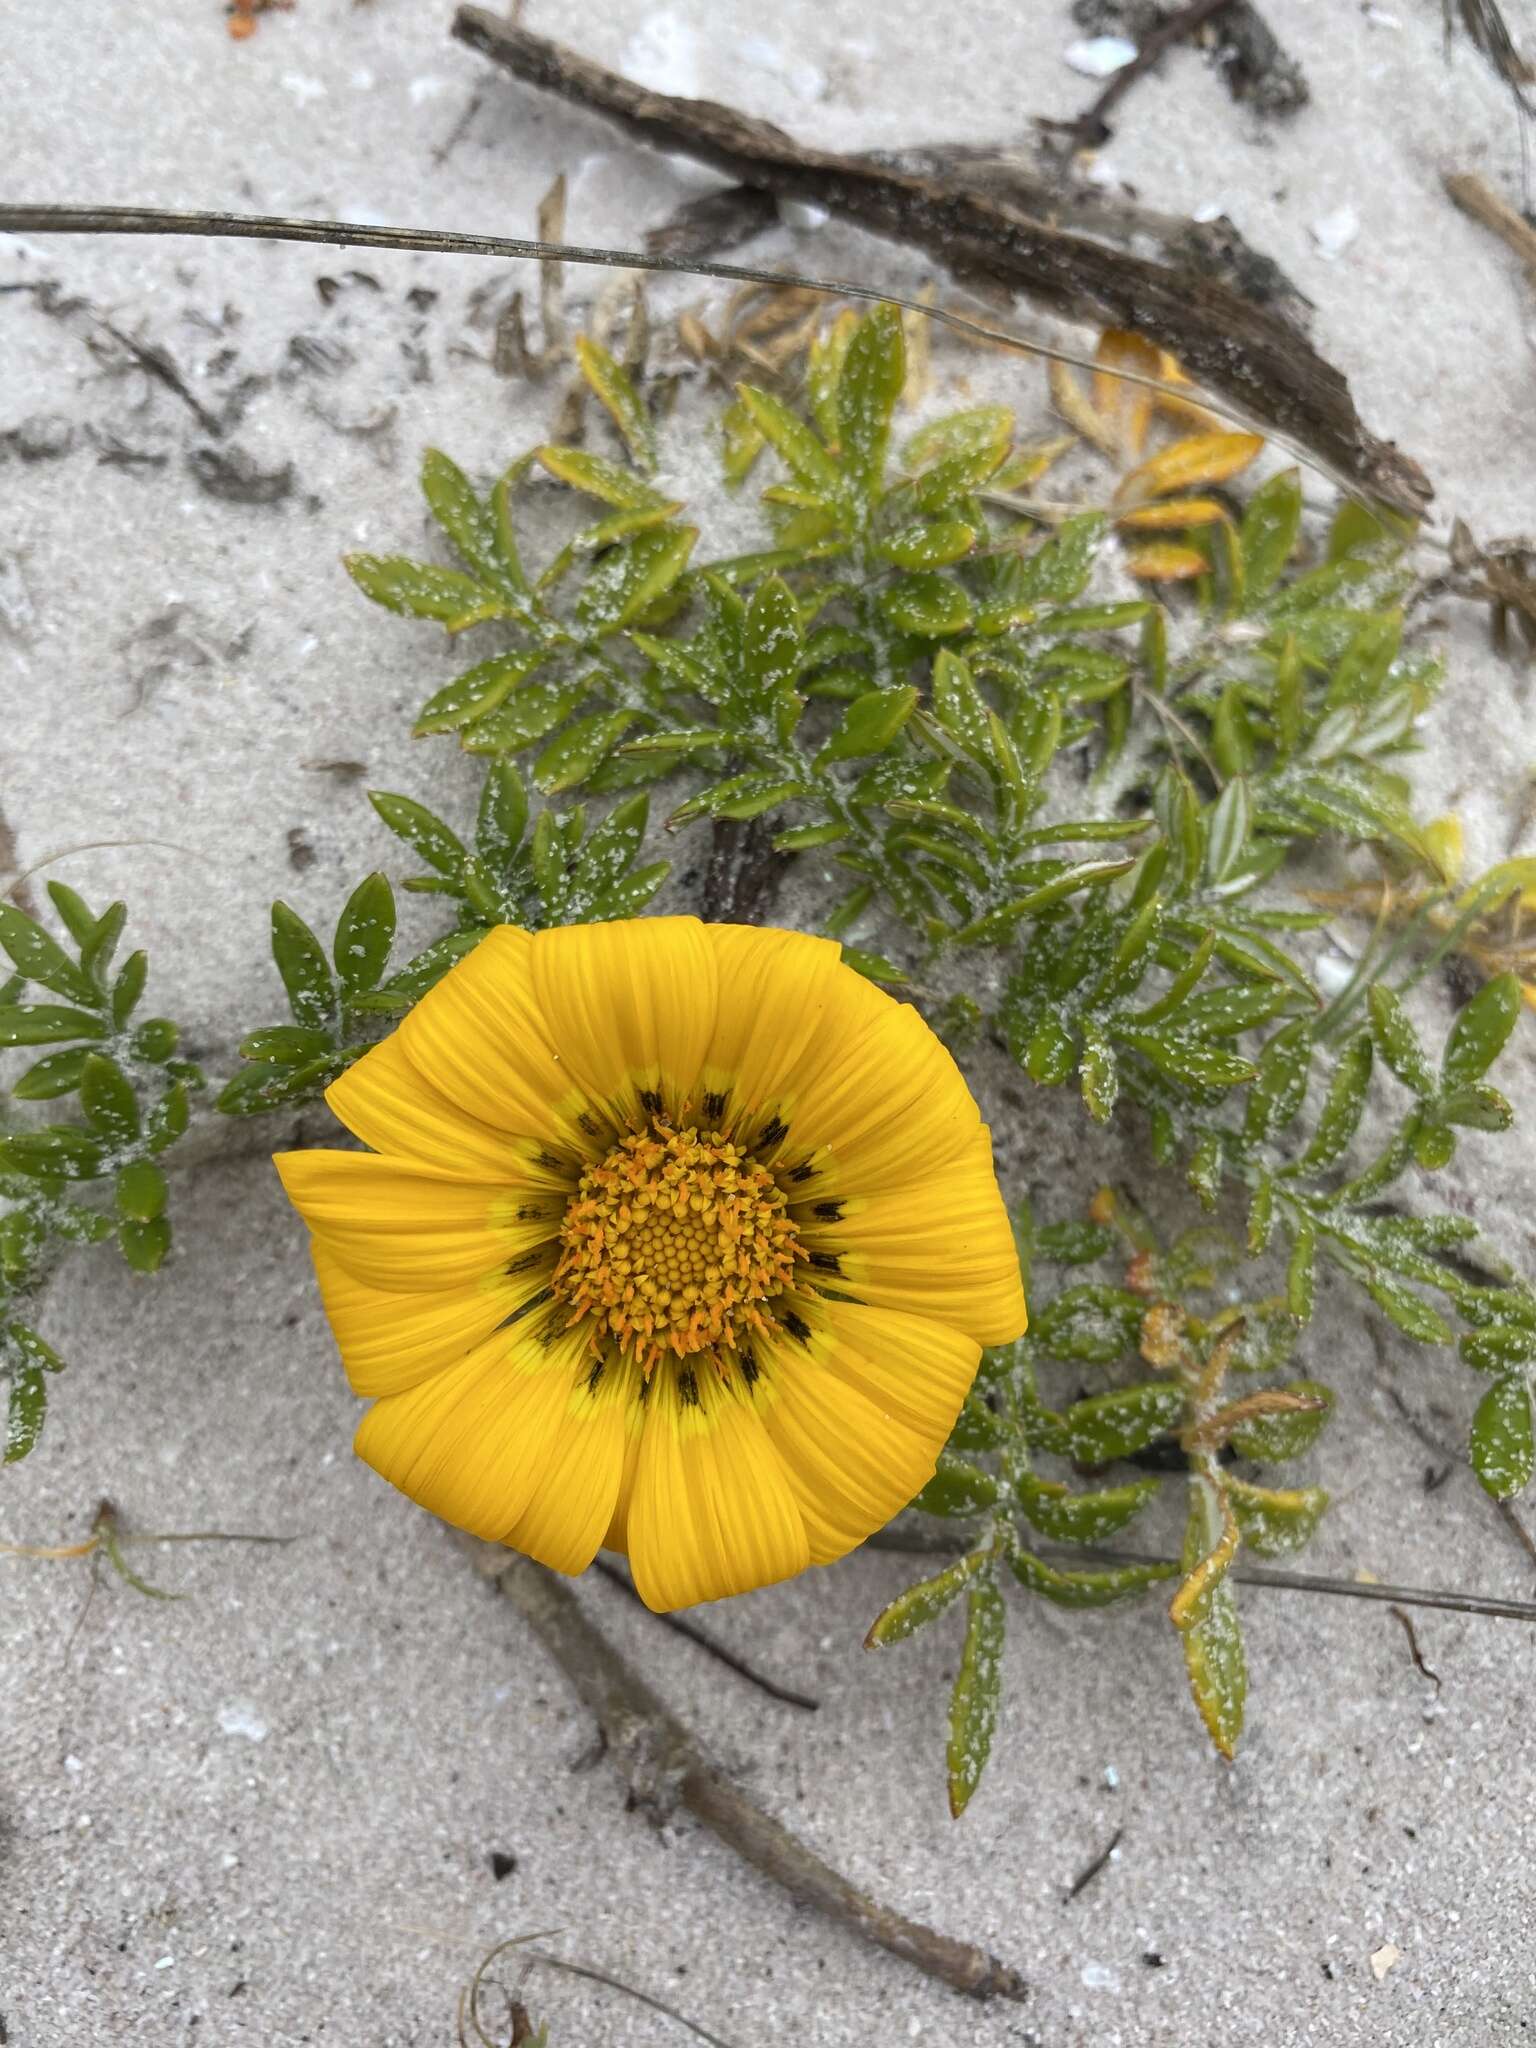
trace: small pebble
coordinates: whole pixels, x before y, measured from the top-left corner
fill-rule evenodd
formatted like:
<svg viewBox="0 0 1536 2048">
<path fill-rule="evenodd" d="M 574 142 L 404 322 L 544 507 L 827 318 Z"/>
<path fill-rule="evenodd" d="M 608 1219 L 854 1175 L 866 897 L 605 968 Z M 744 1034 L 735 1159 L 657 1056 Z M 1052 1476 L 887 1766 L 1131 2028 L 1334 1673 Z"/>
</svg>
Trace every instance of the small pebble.
<svg viewBox="0 0 1536 2048">
<path fill-rule="evenodd" d="M 1064 53 L 1064 60 L 1070 68 L 1082 75 L 1094 78 L 1107 78 L 1133 62 L 1138 54 L 1136 45 L 1123 37 L 1100 36 L 1073 42 Z"/>
<path fill-rule="evenodd" d="M 1354 242 L 1360 231 L 1360 217 L 1352 205 L 1346 204 L 1329 214 L 1312 223 L 1309 230 L 1322 255 L 1329 260 L 1335 260 Z"/>
</svg>

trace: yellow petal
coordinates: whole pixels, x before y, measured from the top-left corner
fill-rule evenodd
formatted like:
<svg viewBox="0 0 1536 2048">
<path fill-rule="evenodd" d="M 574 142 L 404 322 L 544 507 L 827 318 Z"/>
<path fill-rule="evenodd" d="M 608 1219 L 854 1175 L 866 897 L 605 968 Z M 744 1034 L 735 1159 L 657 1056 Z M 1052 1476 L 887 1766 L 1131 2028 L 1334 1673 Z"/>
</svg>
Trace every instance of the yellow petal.
<svg viewBox="0 0 1536 2048">
<path fill-rule="evenodd" d="M 326 1101 L 341 1122 L 374 1151 L 424 1165 L 442 1173 L 489 1183 L 526 1180 L 540 1147 L 539 1140 L 514 1137 L 481 1121 L 438 1091 L 412 1060 L 402 1034 L 398 1031 L 365 1053 L 326 1090 Z"/>
<path fill-rule="evenodd" d="M 654 1112 L 675 1120 L 693 1097 L 715 1024 L 717 999 L 715 955 L 702 923 L 687 916 L 551 928 L 536 935 L 531 954 L 533 983 L 545 1030 L 572 1082 L 617 1121 L 638 1125 Z"/>
<path fill-rule="evenodd" d="M 430 1292 L 402 1293 L 383 1289 L 355 1277 L 325 1244 L 313 1240 L 311 1248 L 324 1306 L 352 1391 L 368 1399 L 405 1391 L 444 1366 L 458 1361 L 534 1298 L 546 1283 L 541 1273 L 510 1276 L 500 1273 L 465 1286 Z"/>
<path fill-rule="evenodd" d="M 796 932 L 740 926 L 711 925 L 704 928 L 715 956 L 719 991 L 717 1019 L 700 1079 L 696 1113 L 706 1122 L 749 1143 L 775 1114 L 786 1124 L 797 1114 L 800 1095 L 813 1077 L 837 1059 L 841 1050 L 893 1007 L 892 999 L 843 963 L 838 943 Z"/>
<path fill-rule="evenodd" d="M 524 1273 L 553 1258 L 554 1238 L 564 1206 L 557 1194 L 509 1192 L 506 1188 L 453 1180 L 373 1155 L 314 1150 L 279 1155 L 274 1159 L 288 1196 L 315 1234 L 353 1275 L 381 1288 L 410 1293 L 463 1286 L 515 1265 Z"/>
<path fill-rule="evenodd" d="M 565 1156 L 603 1150 L 611 1135 L 606 1120 L 584 1096 L 571 1071 L 557 1056 L 535 998 L 532 971 L 533 936 L 514 927 L 496 927 L 409 1012 L 396 1033 L 414 1064 L 442 1094 L 491 1128 L 548 1143 Z"/>
<path fill-rule="evenodd" d="M 532 1498 L 501 1540 L 556 1571 L 578 1575 L 590 1565 L 617 1511 L 617 1499 L 625 1468 L 628 1424 L 640 1411 L 638 1371 L 614 1358 L 594 1377 L 595 1361 L 589 1352 L 581 1363 L 585 1373 L 570 1390 L 563 1418 L 543 1458 Z"/>
<path fill-rule="evenodd" d="M 1016 1242 L 994 1175 L 989 1134 L 983 1126 L 963 1157 L 941 1173 L 887 1193 L 796 1207 L 794 1216 L 811 1263 L 807 1278 L 812 1286 L 825 1275 L 828 1285 L 865 1303 L 923 1315 L 987 1345 L 1009 1342 L 1023 1333 L 1026 1320 Z"/>
<path fill-rule="evenodd" d="M 807 1531 L 811 1563 L 826 1564 L 843 1557 L 906 1506 L 932 1475 L 945 1437 L 918 1430 L 836 1368 L 838 1344 L 832 1332 L 818 1331 L 802 1343 L 788 1337 L 759 1347 L 762 1373 L 754 1393 L 768 1435 L 779 1456 Z"/>
<path fill-rule="evenodd" d="M 398 1489 L 439 1517 L 488 1541 L 502 1541 L 530 1512 L 553 1467 L 568 1468 L 563 1435 L 573 1424 L 585 1428 L 587 1410 L 612 1406 L 586 1391 L 591 1358 L 579 1331 L 545 1348 L 538 1329 L 524 1326 L 493 1336 L 462 1360 L 411 1390 L 377 1401 L 359 1425 L 355 1445 L 358 1455 Z M 566 1561 L 576 1553 L 586 1528 L 594 1526 L 592 1550 L 611 1509 L 611 1495 L 594 1514 L 592 1500 L 618 1479 L 617 1441 L 602 1421 L 593 1424 L 594 1473 L 563 1523 L 556 1503 L 547 1511 L 537 1533 Z"/>
<path fill-rule="evenodd" d="M 978 1110 L 951 1056 L 911 1005 L 892 1003 L 859 1038 L 837 1045 L 819 1073 L 799 1091 L 796 1109 L 777 1148 L 777 1162 L 789 1170 L 791 1198 L 810 1200 L 845 1194 L 869 1194 L 917 1182 L 964 1154 L 980 1126 Z"/>
<path fill-rule="evenodd" d="M 805 1318 L 814 1334 L 831 1332 L 837 1342 L 821 1352 L 829 1368 L 932 1444 L 936 1453 L 946 1440 L 977 1372 L 981 1348 L 975 1340 L 923 1317 L 840 1302 L 819 1302 L 807 1307 Z"/>
<path fill-rule="evenodd" d="M 635 1584 L 648 1607 L 661 1612 L 745 1591 L 793 1576 L 808 1564 L 810 1553 L 805 1527 L 785 1472 L 740 1373 L 723 1382 L 712 1366 L 702 1363 L 696 1371 L 663 1363 L 652 1376 L 628 1516 L 628 1548 Z"/>
</svg>

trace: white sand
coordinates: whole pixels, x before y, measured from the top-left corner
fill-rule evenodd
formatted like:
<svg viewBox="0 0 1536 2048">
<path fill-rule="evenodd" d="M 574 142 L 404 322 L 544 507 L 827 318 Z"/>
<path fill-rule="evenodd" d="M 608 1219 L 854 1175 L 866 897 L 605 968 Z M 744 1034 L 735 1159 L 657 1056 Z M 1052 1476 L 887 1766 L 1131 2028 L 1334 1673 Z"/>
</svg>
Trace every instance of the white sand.
<svg viewBox="0 0 1536 2048">
<path fill-rule="evenodd" d="M 875 1553 L 710 1613 L 718 1633 L 824 1701 L 814 1717 L 766 1702 L 598 1583 L 581 1597 L 776 1814 L 892 1903 L 997 1949 L 1036 1985 L 1027 2007 L 976 2009 L 801 1911 L 695 1830 L 658 1840 L 605 1766 L 573 1772 L 591 1732 L 560 1676 L 437 1528 L 350 1460 L 352 1416 L 292 1218 L 256 1156 L 187 1172 L 173 1265 L 152 1285 L 82 1255 L 49 1300 L 43 1327 L 72 1363 L 41 1449 L 0 1482 L 0 1535 L 49 1543 L 82 1536 L 103 1493 L 139 1528 L 253 1528 L 301 1535 L 288 1549 L 135 1552 L 183 1604 L 146 1603 L 107 1578 L 76 1633 L 84 1569 L 8 1561 L 0 1691 L 0 2015 L 23 2048 L 242 2041 L 389 2048 L 451 2040 L 454 1995 L 484 1948 L 507 1933 L 559 1927 L 561 1947 L 673 2001 L 733 2043 L 1286 2044 L 1521 2043 L 1533 2025 L 1531 1635 L 1515 1624 L 1420 1616 L 1437 1695 L 1384 1610 L 1273 1593 L 1244 1596 L 1254 1691 L 1242 1760 L 1228 1771 L 1205 1750 L 1160 1610 L 1067 1618 L 1016 1602 L 994 1767 L 965 1822 L 950 1825 L 941 1787 L 946 1630 L 872 1660 L 858 1642 L 905 1566 Z M 436 441 L 482 473 L 545 432 L 553 399 L 449 351 L 489 346 L 465 306 L 491 265 L 236 244 L 34 241 L 0 245 L 0 284 L 51 277 L 173 353 L 211 405 L 247 369 L 268 378 L 233 437 L 266 469 L 295 465 L 292 494 L 268 509 L 218 502 L 185 469 L 196 423 L 168 391 L 100 376 L 84 315 L 47 319 L 29 294 L 0 298 L 0 434 L 40 414 L 115 430 L 168 462 L 141 472 L 98 466 L 90 449 L 0 468 L 0 797 L 23 867 L 90 840 L 167 842 L 72 853 L 49 869 L 95 898 L 126 894 L 167 1006 L 219 1069 L 240 1030 L 278 1016 L 263 929 L 274 892 L 326 924 L 349 883 L 396 851 L 358 790 L 309 764 L 343 758 L 463 820 L 474 778 L 448 745 L 409 743 L 404 715 L 451 672 L 437 639 L 363 605 L 335 565 L 341 548 L 417 545 L 416 451 Z M 153 11 L 13 0 L 7 22 L 6 190 L 19 199 L 197 205 L 524 233 L 554 171 L 570 174 L 572 234 L 630 242 L 702 179 L 491 73 L 446 39 L 447 6 L 307 0 L 234 46 L 213 0 L 164 0 Z M 1411 450 L 1481 534 L 1530 523 L 1531 297 L 1512 258 L 1443 199 L 1441 169 L 1478 168 L 1509 191 L 1517 158 L 1507 98 L 1465 46 L 1443 67 L 1438 6 L 1403 0 L 1396 31 L 1349 7 L 1269 0 L 1268 16 L 1310 73 L 1313 106 L 1285 128 L 1237 111 L 1196 54 L 1181 51 L 1128 101 L 1107 158 L 1152 206 L 1221 207 L 1316 300 L 1316 339 L 1349 372 L 1367 421 Z M 529 23 L 674 88 L 717 95 L 838 146 L 1017 135 L 1029 115 L 1073 113 L 1093 89 L 1061 61 L 1077 31 L 1062 4 L 857 7 L 534 3 Z M 1530 1596 L 1533 1573 L 1464 1469 L 1425 1500 L 1426 1452 L 1378 1390 L 1386 1379 L 1457 1438 L 1478 1388 L 1452 1359 L 1373 1342 L 1344 1297 L 1327 1301 L 1303 1358 L 1339 1384 L 1349 1413 L 1322 1461 L 1339 1493 L 1314 1568 Z M 1461 806 L 1477 863 L 1506 853 L 1534 744 L 1527 684 L 1463 612 L 1451 629 L 1453 680 L 1421 767 L 1432 800 Z M 1006 1182 L 1065 1212 L 1113 1159 L 1069 1103 L 1004 1100 L 985 1071 Z M 666 2023 L 605 1993 L 541 1974 L 529 1995 L 563 2048 L 673 2039 Z M 1532 1188 L 1525 1146 L 1474 1141 L 1448 1182 L 1528 1253 Z M 925 266 L 848 229 L 763 241 L 772 260 L 910 287 Z M 948 353 L 941 366 L 1041 405 L 1039 373 Z M 290 354 L 294 334 L 343 343 L 355 359 L 328 375 Z M 1121 1827 L 1119 1854 L 1070 1907 L 1063 1888 Z M 322 307 L 313 280 L 353 268 L 377 278 Z M 1348 207 L 1360 224 L 1330 260 L 1313 231 Z M 349 438 L 315 416 L 356 423 L 395 408 L 383 438 Z M 474 94 L 481 105 L 446 163 L 434 159 Z M 1528 1109 L 1530 1058 L 1509 1061 Z"/>
</svg>

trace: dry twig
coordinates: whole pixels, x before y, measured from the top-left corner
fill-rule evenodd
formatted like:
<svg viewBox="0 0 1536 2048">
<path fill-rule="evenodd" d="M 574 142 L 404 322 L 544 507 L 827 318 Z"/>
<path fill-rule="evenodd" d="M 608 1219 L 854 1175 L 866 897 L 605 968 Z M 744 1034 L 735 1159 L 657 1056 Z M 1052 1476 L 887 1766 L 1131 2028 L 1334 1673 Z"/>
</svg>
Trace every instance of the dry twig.
<svg viewBox="0 0 1536 2048">
<path fill-rule="evenodd" d="M 660 95 L 475 6 L 459 7 L 453 35 L 523 81 L 611 119 L 639 140 L 669 151 L 684 151 L 741 184 L 826 207 L 883 236 L 925 249 L 962 275 L 1027 293 L 1065 313 L 1139 331 L 1177 355 L 1191 374 L 1234 399 L 1268 426 L 1300 438 L 1342 478 L 1400 508 L 1420 512 L 1432 493 L 1427 479 L 1413 460 L 1363 427 L 1343 376 L 1285 323 L 1221 285 L 1073 235 L 978 195 L 797 143 L 777 128 L 716 103 Z"/>
<path fill-rule="evenodd" d="M 625 1775 L 634 1802 L 660 1822 L 681 1808 L 691 1813 L 738 1854 L 805 1904 L 963 1993 L 979 1999 L 1024 1997 L 1024 1980 L 994 1956 L 881 1905 L 851 1884 L 758 1807 L 715 1764 L 690 1732 L 597 1630 L 565 1585 L 541 1566 L 497 1546 L 474 1544 L 478 1567 L 514 1605 L 558 1663 L 597 1721 L 610 1756 Z"/>
</svg>

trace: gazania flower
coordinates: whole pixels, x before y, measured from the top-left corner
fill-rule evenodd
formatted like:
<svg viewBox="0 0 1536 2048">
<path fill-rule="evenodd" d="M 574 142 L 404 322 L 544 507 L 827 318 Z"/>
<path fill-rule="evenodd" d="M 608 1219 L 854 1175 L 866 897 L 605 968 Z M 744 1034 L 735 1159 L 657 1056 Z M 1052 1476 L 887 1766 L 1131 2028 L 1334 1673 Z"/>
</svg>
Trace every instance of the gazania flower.
<svg viewBox="0 0 1536 2048">
<path fill-rule="evenodd" d="M 357 1431 L 357 1453 L 393 1484 L 448 1522 L 575 1574 L 603 1547 L 626 1552 L 647 1604 L 665 1610 L 764 1585 L 844 1555 L 909 1501 L 930 1476 L 986 1344 L 1013 1339 L 1026 1321 L 1017 1260 L 992 1168 L 989 1135 L 954 1063 L 920 1018 L 843 965 L 837 944 L 798 933 L 660 918 L 546 930 L 496 929 L 328 1091 L 332 1109 L 372 1152 L 292 1152 L 277 1159 L 286 1190 L 310 1227 L 322 1297 L 354 1391 L 373 1402 Z"/>
</svg>

